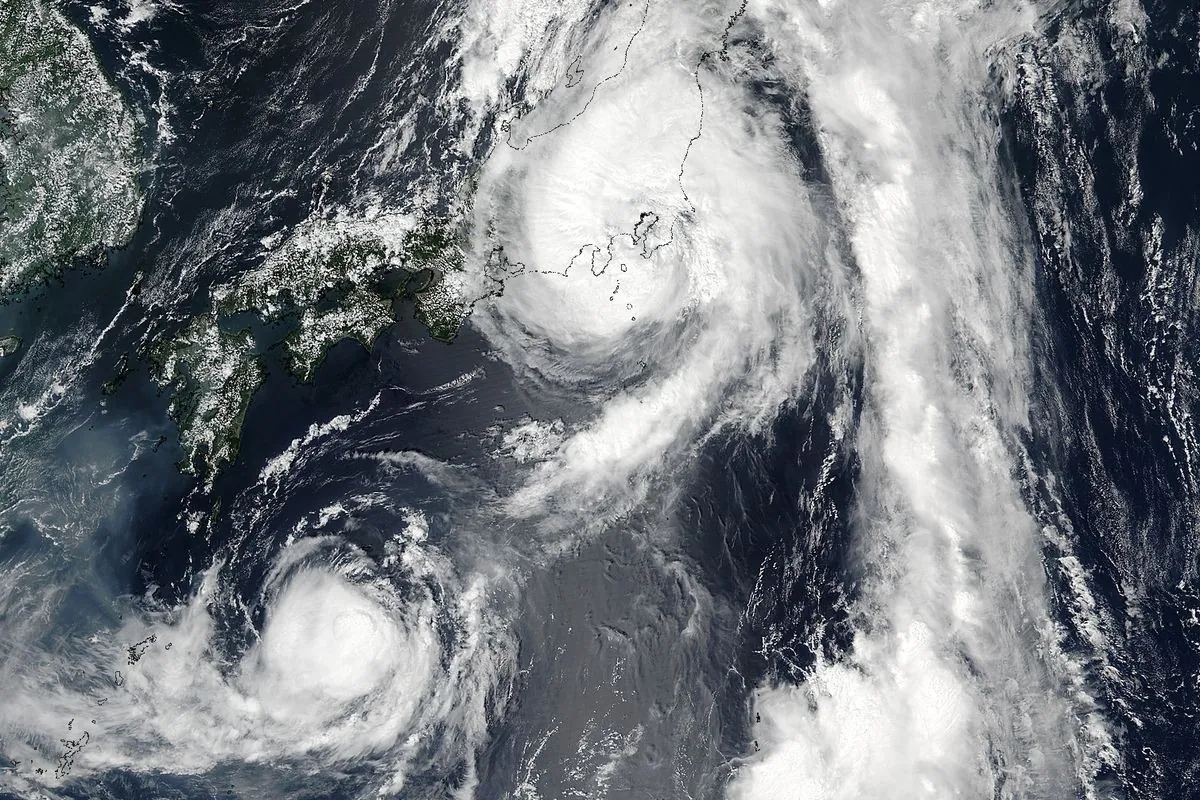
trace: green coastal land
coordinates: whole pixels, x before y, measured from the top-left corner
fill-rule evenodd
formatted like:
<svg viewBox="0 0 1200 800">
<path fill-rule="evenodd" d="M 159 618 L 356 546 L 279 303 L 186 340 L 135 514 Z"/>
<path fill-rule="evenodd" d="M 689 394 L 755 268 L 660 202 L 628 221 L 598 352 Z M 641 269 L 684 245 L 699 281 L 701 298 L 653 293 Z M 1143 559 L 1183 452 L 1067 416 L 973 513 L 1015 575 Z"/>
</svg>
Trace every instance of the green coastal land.
<svg viewBox="0 0 1200 800">
<path fill-rule="evenodd" d="M 0 6 L 0 298 L 10 297 L 54 276 L 77 259 L 98 259 L 107 248 L 125 245 L 134 232 L 141 213 L 142 199 L 138 178 L 141 166 L 140 143 L 133 113 L 102 70 L 90 42 L 47 0 L 5 0 Z"/>
</svg>

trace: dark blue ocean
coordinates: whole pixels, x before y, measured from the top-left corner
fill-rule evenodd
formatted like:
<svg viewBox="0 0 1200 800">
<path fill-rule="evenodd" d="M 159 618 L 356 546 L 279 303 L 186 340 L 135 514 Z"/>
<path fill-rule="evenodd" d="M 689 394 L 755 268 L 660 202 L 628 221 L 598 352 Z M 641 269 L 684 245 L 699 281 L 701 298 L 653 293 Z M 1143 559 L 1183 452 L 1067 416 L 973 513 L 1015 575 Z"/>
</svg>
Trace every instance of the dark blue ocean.
<svg viewBox="0 0 1200 800">
<path fill-rule="evenodd" d="M 225 320 L 230 328 L 250 326 L 268 375 L 250 403 L 237 456 L 207 491 L 176 467 L 184 456 L 165 390 L 152 381 L 150 349 L 211 307 L 212 289 L 259 264 L 261 238 L 298 224 L 323 203 L 346 206 L 367 195 L 401 204 L 428 172 L 465 175 L 479 154 L 459 150 L 431 104 L 446 77 L 419 46 L 449 11 L 438 2 L 172 3 L 135 28 L 96 23 L 84 3 L 69 2 L 66 14 L 88 34 L 107 73 L 145 120 L 145 209 L 136 236 L 99 268 L 79 268 L 0 307 L 0 333 L 21 336 L 24 349 L 0 362 L 0 382 L 21 380 L 20 360 L 40 356 L 35 343 L 73 336 L 81 317 L 117 321 L 56 412 L 0 459 L 0 569 L 61 589 L 53 606 L 7 605 L 0 629 L 26 614 L 40 634 L 0 649 L 10 668 L 39 647 L 75 660 L 87 652 L 62 641 L 117 635 L 130 608 L 167 614 L 195 598 L 214 563 L 220 588 L 207 607 L 213 619 L 212 664 L 232 676 L 270 614 L 265 586 L 278 559 L 328 508 L 371 496 L 322 529 L 371 558 L 383 557 L 406 509 L 421 508 L 434 544 L 478 526 L 506 545 L 520 587 L 504 595 L 514 666 L 484 693 L 488 740 L 478 752 L 450 757 L 456 729 L 433 727 L 412 761 L 402 797 L 447 797 L 473 786 L 475 797 L 566 797 L 601 757 L 580 755 L 578 742 L 596 740 L 598 753 L 633 753 L 600 797 L 723 797 L 739 756 L 756 750 L 752 696 L 760 684 L 801 683 L 817 662 L 835 660 L 854 643 L 853 606 L 866 579 L 851 538 L 861 475 L 854 439 L 834 435 L 827 414 L 850 393 L 853 429 L 863 402 L 863 369 L 819 348 L 809 389 L 760 432 L 721 431 L 694 449 L 658 498 L 559 554 L 542 547 L 537 520 L 507 518 L 496 509 L 519 480 L 494 454 L 501 432 L 527 418 L 569 420 L 580 413 L 569 397 L 531 390 L 468 320 L 452 343 L 432 339 L 407 299 L 370 350 L 349 339 L 332 348 L 309 384 L 289 374 L 282 343 L 297 321 Z M 1137 48 L 1104 23 L 1108 5 L 1057 3 L 1040 20 L 1040 35 L 1011 49 L 1037 68 L 1018 86 L 993 86 L 1004 194 L 1034 253 L 1031 425 L 1014 478 L 1035 522 L 1064 532 L 1060 545 L 1042 544 L 1052 613 L 1114 738 L 1118 759 L 1093 782 L 1101 797 L 1200 798 L 1200 496 L 1198 263 L 1200 245 L 1200 16 L 1188 4 L 1148 2 Z M 379 786 L 386 759 L 369 757 L 332 768 L 304 761 L 226 761 L 208 770 L 141 768 L 132 762 L 67 773 L 45 796 L 84 798 L 356 797 Z M 807 107 L 764 81 L 757 96 L 785 110 L 789 145 L 814 186 L 830 183 Z M 281 484 L 266 487 L 263 469 L 294 442 L 340 415 L 356 415 L 353 426 L 315 437 Z M 373 146 L 394 133 L 398 110 L 408 111 L 423 155 L 391 170 Z M 1091 587 L 1105 642 L 1100 656 L 1061 561 L 1075 558 Z M 81 707 L 61 742 L 39 742 L 45 761 L 12 764 L 15 771 L 54 770 L 82 722 L 106 711 Z M 1083 84 L 1057 40 L 1068 32 L 1093 42 L 1101 66 Z M 102 484 L 81 480 L 78 464 L 106 461 L 119 465 Z M 682 635 L 699 596 L 712 598 L 700 636 Z M 593 720 L 640 733 L 628 741 L 602 741 Z M 536 748 L 538 794 L 517 794 Z M 459 641 L 464 633 L 445 620 L 440 642 Z M 654 539 L 660 528 L 690 531 L 683 540 Z M 432 214 L 450 208 L 450 194 L 430 199 Z M 52 507 L 63 528 L 52 535 L 44 525 Z"/>
</svg>

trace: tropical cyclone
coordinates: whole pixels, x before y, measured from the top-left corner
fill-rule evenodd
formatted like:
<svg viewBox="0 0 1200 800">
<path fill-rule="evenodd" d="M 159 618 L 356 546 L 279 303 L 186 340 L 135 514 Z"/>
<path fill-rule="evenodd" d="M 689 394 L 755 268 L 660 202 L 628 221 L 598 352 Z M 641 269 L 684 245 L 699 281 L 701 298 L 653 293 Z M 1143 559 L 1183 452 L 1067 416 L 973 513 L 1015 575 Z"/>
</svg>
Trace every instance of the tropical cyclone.
<svg viewBox="0 0 1200 800">
<path fill-rule="evenodd" d="M 504 290 L 471 318 L 523 377 L 584 392 L 584 403 L 596 414 L 591 424 L 574 433 L 512 499 L 512 510 L 533 514 L 565 495 L 578 508 L 580 491 L 613 513 L 638 497 L 616 498 L 628 486 L 638 487 L 692 437 L 727 424 L 753 428 L 800 390 L 813 360 L 816 321 L 830 287 L 844 278 L 819 219 L 823 211 L 802 182 L 797 162 L 782 147 L 784 121 L 776 111 L 758 107 L 727 54 L 726 33 L 743 11 L 714 5 L 711 15 L 678 14 L 670 4 L 610 6 L 587 26 L 588 43 L 574 48 L 583 53 L 553 91 L 521 101 L 534 108 L 521 117 L 519 129 L 483 164 L 474 201 L 469 267 L 505 281 Z M 606 389 L 615 374 L 623 383 L 619 393 Z"/>
<path fill-rule="evenodd" d="M 97 256 L 104 248 L 124 245 L 132 235 L 141 213 L 142 199 L 138 181 L 140 162 L 138 138 L 133 116 L 118 92 L 105 77 L 87 39 L 54 8 L 42 0 L 10 0 L 0 8 L 0 172 L 0 296 L 16 293 L 57 272 L 76 258 Z"/>
</svg>

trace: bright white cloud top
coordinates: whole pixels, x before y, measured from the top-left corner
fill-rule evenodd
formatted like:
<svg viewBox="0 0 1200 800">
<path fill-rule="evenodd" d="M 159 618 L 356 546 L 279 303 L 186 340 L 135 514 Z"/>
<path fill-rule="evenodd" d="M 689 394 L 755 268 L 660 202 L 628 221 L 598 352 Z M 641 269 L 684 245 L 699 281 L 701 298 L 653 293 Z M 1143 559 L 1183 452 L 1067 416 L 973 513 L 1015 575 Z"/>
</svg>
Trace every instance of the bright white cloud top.
<svg viewBox="0 0 1200 800">
<path fill-rule="evenodd" d="M 963 797 L 987 795 L 998 782 L 1018 794 L 1056 798 L 1092 782 L 1114 751 L 1047 608 L 1038 529 L 1023 503 L 1016 479 L 1026 418 L 1032 293 L 1029 249 L 998 159 L 993 56 L 1019 37 L 1034 34 L 1038 10 L 1026 4 L 793 2 L 754 0 L 740 11 L 715 4 L 635 3 L 586 15 L 547 18 L 548 39 L 527 38 L 526 89 L 483 171 L 475 199 L 474 262 L 504 280 L 504 292 L 475 319 L 512 363 L 538 383 L 580 391 L 592 408 L 591 420 L 566 439 L 509 503 L 514 514 L 585 508 L 589 514 L 619 513 L 646 498 L 653 477 L 720 425 L 756 426 L 801 392 L 830 320 L 846 321 L 831 349 L 837 358 L 864 367 L 866 396 L 856 443 L 863 464 L 853 536 L 864 577 L 853 649 L 835 663 L 819 663 L 803 687 L 764 687 L 758 696 L 760 753 L 745 761 L 729 791 L 745 798 Z M 808 104 L 829 181 L 828 187 L 806 181 L 776 108 L 750 88 L 759 80 L 777 81 Z M 757 62 L 723 43 L 749 33 L 768 47 Z M 481 84 L 502 85 L 504 71 L 484 79 L 480 62 L 472 61 Z M 580 38 L 575 62 L 553 53 Z M 549 14 L 550 7 L 528 3 L 528 15 Z"/>
<path fill-rule="evenodd" d="M 495 744 L 505 715 L 544 688 L 521 683 L 562 651 L 518 637 L 556 614 L 553 577 L 545 565 L 615 530 L 672 526 L 675 500 L 695 491 L 696 455 L 725 436 L 793 448 L 797 458 L 823 458 L 804 443 L 770 441 L 783 414 L 819 414 L 849 462 L 846 566 L 845 647 L 806 666 L 801 681 L 766 681 L 737 696 L 755 749 L 713 756 L 736 800 L 836 800 L 1104 796 L 1102 774 L 1117 764 L 1117 745 L 1048 597 L 1045 533 L 1027 506 L 1034 327 L 1033 250 L 1001 143 L 998 105 L 1019 77 L 1006 48 L 1037 35 L 1046 9 L 1022 0 L 624 0 L 471 0 L 440 6 L 439 36 L 452 60 L 403 121 L 434 126 L 457 169 L 447 228 L 459 237 L 432 269 L 485 342 L 477 363 L 438 387 L 371 386 L 371 402 L 311 427 L 253 473 L 259 481 L 238 496 L 230 540 L 188 571 L 187 596 L 175 607 L 120 597 L 110 639 L 70 637 L 52 654 L 27 622 L 0 674 L 16 691 L 0 708 L 0 731 L 16 733 L 14 755 L 43 758 L 49 735 L 83 706 L 105 705 L 69 761 L 76 777 L 127 769 L 197 776 L 232 765 L 339 774 L 364 766 L 361 797 L 441 790 L 464 797 L 492 790 L 477 773 L 484 756 L 530 764 L 548 741 Z M 741 612 L 687 571 L 686 530 L 629 530 L 676 598 L 692 601 L 674 635 L 715 652 L 733 641 Z M 548 415 L 520 412 L 455 437 L 485 439 L 483 456 L 453 464 L 416 449 L 392 449 L 409 412 L 445 401 L 458 426 L 481 395 L 499 360 L 505 389 Z M 330 212 L 327 219 L 401 243 L 418 220 L 371 201 L 370 213 Z M 346 467 L 356 488 L 300 513 L 309 470 Z M 63 604 L 56 588 L 27 601 L 0 587 L 0 610 L 21 609 L 25 620 Z M 630 724 L 594 785 L 604 788 L 644 735 L 642 723 Z M 349 541 L 381 516 L 391 520 L 380 553 Z M 423 769 L 450 777 L 433 789 L 408 780 Z M 1075 560 L 1072 590 L 1085 597 L 1088 580 Z M 436 495 L 428 516 L 405 493 Z M 30 586 L 41 563 L 11 571 Z M 425 133 L 405 130 L 396 157 Z M 425 198 L 440 179 L 414 180 Z M 51 781 L 20 775 L 25 790 Z M 638 632 L 612 634 L 632 649 Z"/>
</svg>

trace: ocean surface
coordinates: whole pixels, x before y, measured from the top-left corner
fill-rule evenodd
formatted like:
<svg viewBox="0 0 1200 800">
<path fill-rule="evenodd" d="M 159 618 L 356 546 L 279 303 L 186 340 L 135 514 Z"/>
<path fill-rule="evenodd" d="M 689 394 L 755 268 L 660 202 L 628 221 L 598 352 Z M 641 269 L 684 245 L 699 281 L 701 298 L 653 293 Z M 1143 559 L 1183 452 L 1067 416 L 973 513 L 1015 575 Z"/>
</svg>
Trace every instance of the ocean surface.
<svg viewBox="0 0 1200 800">
<path fill-rule="evenodd" d="M 23 342 L 0 366 L 0 796 L 18 798 L 974 798 L 1198 798 L 1200 790 L 1200 643 L 1197 263 L 1200 253 L 1200 15 L 1186 3 L 752 2 L 163 2 L 62 6 L 140 122 L 145 210 L 130 243 L 0 306 L 0 332 Z M 371 226 L 391 214 L 442 221 L 455 232 L 455 290 L 468 311 L 451 342 L 432 337 L 409 296 L 373 343 L 338 340 L 307 383 L 290 370 L 286 342 L 305 314 L 223 313 L 215 298 L 298 231 Z M 207 477 L 185 474 L 176 387 L 156 378 L 156 350 L 201 316 L 248 335 L 266 376 L 249 397 L 235 458 Z"/>
</svg>

